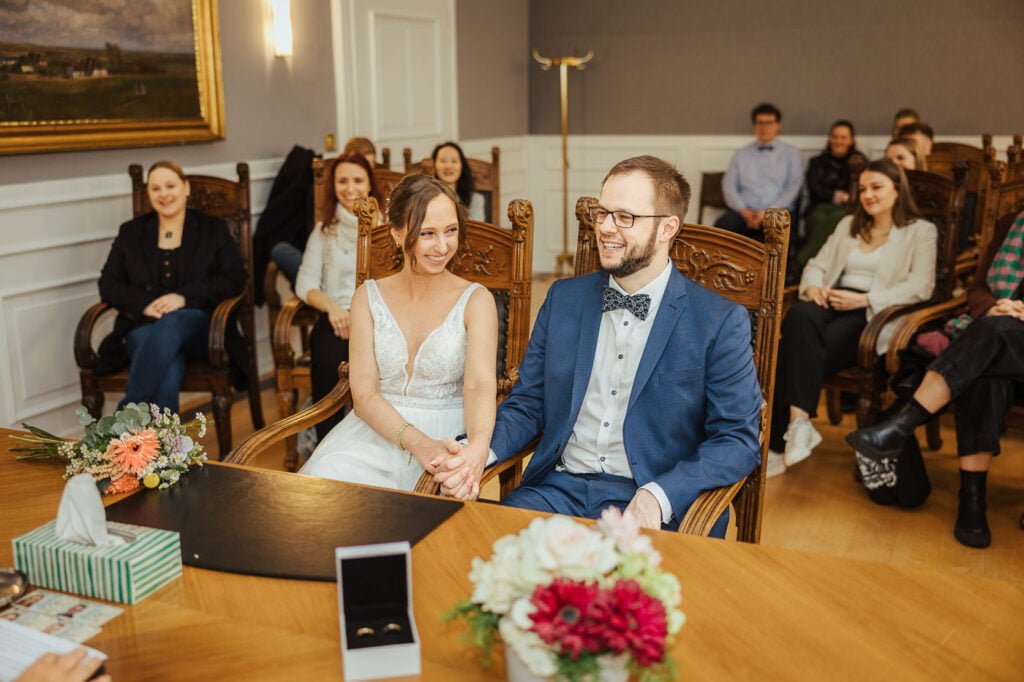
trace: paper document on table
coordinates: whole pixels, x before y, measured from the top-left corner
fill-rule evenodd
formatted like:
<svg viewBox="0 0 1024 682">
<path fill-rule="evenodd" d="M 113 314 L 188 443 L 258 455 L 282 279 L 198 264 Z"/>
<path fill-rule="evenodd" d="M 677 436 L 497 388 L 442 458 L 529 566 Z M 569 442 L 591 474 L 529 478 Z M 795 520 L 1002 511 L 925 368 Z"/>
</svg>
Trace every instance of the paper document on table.
<svg viewBox="0 0 1024 682">
<path fill-rule="evenodd" d="M 90 657 L 106 660 L 106 654 L 94 649 L 14 623 L 0 619 L 0 682 L 7 682 L 16 678 L 38 658 L 47 653 L 63 654 L 78 648 L 85 649 Z"/>
</svg>

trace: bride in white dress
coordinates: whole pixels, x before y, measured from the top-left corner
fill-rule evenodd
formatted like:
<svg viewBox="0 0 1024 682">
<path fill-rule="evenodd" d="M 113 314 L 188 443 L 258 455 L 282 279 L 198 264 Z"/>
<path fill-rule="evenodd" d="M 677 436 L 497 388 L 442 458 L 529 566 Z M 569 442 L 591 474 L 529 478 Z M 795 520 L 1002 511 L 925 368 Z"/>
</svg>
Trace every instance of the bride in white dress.
<svg viewBox="0 0 1024 682">
<path fill-rule="evenodd" d="M 441 182 L 424 174 L 405 177 L 391 193 L 388 218 L 393 238 L 405 257 L 402 271 L 381 281 L 367 280 L 352 297 L 349 376 L 354 408 L 322 441 L 299 473 L 410 491 L 425 470 L 435 474 L 438 463 L 458 452 L 479 448 L 486 450 L 494 426 L 496 403 L 497 314 L 493 297 L 486 288 L 455 275 L 446 268 L 465 239 L 464 217 L 451 190 Z M 466 433 L 470 444 L 462 447 L 447 439 Z"/>
</svg>

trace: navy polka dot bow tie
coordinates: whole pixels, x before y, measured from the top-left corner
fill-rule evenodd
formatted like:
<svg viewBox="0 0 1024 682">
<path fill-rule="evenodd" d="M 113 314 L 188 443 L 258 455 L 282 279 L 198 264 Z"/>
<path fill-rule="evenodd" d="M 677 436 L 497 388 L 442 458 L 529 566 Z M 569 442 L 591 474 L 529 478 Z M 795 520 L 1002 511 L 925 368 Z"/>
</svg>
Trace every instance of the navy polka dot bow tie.
<svg viewBox="0 0 1024 682">
<path fill-rule="evenodd" d="M 630 295 L 624 294 L 609 286 L 605 286 L 603 292 L 602 313 L 612 311 L 618 309 L 623 309 L 627 310 L 640 320 L 645 320 L 649 313 L 650 303 L 650 296 L 647 294 L 640 294 Z"/>
</svg>

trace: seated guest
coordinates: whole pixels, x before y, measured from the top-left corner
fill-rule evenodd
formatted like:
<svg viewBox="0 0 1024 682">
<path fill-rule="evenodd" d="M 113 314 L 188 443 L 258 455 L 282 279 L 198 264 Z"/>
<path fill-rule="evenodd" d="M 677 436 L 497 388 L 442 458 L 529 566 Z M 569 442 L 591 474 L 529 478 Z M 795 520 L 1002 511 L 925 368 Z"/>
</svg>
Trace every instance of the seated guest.
<svg viewBox="0 0 1024 682">
<path fill-rule="evenodd" d="M 161 160 L 150 167 L 147 177 L 147 194 L 154 210 L 121 225 L 98 282 L 101 300 L 119 311 L 112 332 L 100 346 L 101 363 L 106 370 L 129 366 L 129 380 L 119 408 L 129 403 L 145 402 L 178 412 L 179 392 L 187 360 L 207 358 L 210 318 L 215 307 L 223 300 L 241 294 L 246 286 L 246 270 L 241 254 L 224 221 L 186 208 L 190 187 L 187 176 L 176 163 Z"/>
<path fill-rule="evenodd" d="M 956 539 L 966 546 L 982 548 L 990 545 L 991 535 L 986 516 L 986 479 L 993 457 L 1000 453 L 1000 439 L 1005 429 L 1005 417 L 1017 396 L 1024 395 L 1024 229 L 1024 212 L 1007 230 L 994 236 L 988 249 L 979 262 L 973 282 L 967 293 L 969 313 L 949 321 L 944 331 L 955 340 L 930 363 L 924 379 L 907 405 L 891 419 L 850 434 L 847 439 L 858 451 L 865 479 L 893 468 L 907 438 L 912 436 L 913 430 L 954 399 L 960 475 L 959 507 L 954 529 Z"/>
<path fill-rule="evenodd" d="M 685 217 L 690 196 L 689 184 L 673 165 L 648 155 L 624 160 L 608 171 L 593 213 L 602 272 L 554 282 L 540 311 L 514 388 L 499 408 L 491 444 L 493 461 L 507 460 L 539 435 L 540 439 L 519 488 L 504 497 L 504 504 L 595 519 L 605 507 L 615 506 L 647 528 L 676 527 L 700 493 L 741 480 L 758 465 L 760 393 L 752 356 L 750 319 L 744 308 L 690 281 L 677 270 L 667 255 Z M 436 477 L 446 493 L 458 495 L 480 478 L 486 453 L 462 453 L 442 463 Z M 723 514 L 712 534 L 723 537 L 727 518 Z"/>
<path fill-rule="evenodd" d="M 857 150 L 853 124 L 846 120 L 837 120 L 830 128 L 827 146 L 823 152 L 810 160 L 806 175 L 806 183 L 810 200 L 810 205 L 805 215 L 808 238 L 797 255 L 797 261 L 802 266 L 819 251 L 822 245 L 835 228 L 840 219 L 846 214 L 850 199 L 851 170 L 850 163 L 855 159 L 862 164 L 866 164 L 866 158 Z"/>
<path fill-rule="evenodd" d="M 440 438 L 465 432 L 472 442 L 462 451 L 464 456 L 485 459 L 494 423 L 496 396 L 497 313 L 494 299 L 485 287 L 457 276 L 446 269 L 465 240 L 465 220 L 454 193 L 438 179 L 421 174 L 406 176 L 393 191 L 389 203 L 391 235 L 404 260 L 402 271 L 381 281 L 369 280 L 359 288 L 352 300 L 350 384 L 355 409 L 323 439 L 300 473 L 410 491 L 425 470 L 434 472 L 438 462 L 450 455 Z"/>
<path fill-rule="evenodd" d="M 825 378 L 856 363 L 860 334 L 873 316 L 888 307 L 926 300 L 934 290 L 937 232 L 933 223 L 917 218 L 917 211 L 904 172 L 889 160 L 871 161 L 858 178 L 856 210 L 842 219 L 819 253 L 806 264 L 799 288 L 800 301 L 791 307 L 783 321 L 777 366 L 767 476 L 774 476 L 808 457 L 822 438 L 809 421 L 815 414 Z M 892 330 L 888 327 L 881 332 L 876 351 L 884 354 Z"/>
<path fill-rule="evenodd" d="M 315 402 L 326 396 L 338 381 L 338 364 L 348 359 L 350 311 L 355 284 L 356 250 L 358 219 L 352 211 L 356 198 L 372 196 L 381 202 L 382 198 L 375 181 L 373 172 L 363 155 L 350 153 L 335 158 L 324 171 L 332 179 L 325 215 L 334 215 L 330 221 L 317 223 L 309 236 L 296 281 L 296 295 L 310 306 L 322 312 L 310 333 L 312 398 Z M 316 425 L 318 438 L 322 439 L 341 418 L 339 413 Z"/>
<path fill-rule="evenodd" d="M 376 148 L 372 141 L 365 137 L 352 137 L 345 144 L 342 154 L 351 154 L 349 153 L 362 154 L 372 169 L 376 166 Z"/>
<path fill-rule="evenodd" d="M 727 208 L 724 214 L 716 221 L 715 226 L 762 241 L 761 225 L 766 209 L 774 207 L 794 209 L 803 178 L 801 157 L 797 149 L 777 139 L 781 126 L 781 112 L 771 104 L 763 103 L 754 108 L 751 117 L 756 140 L 736 152 L 723 179 L 722 188 Z"/>
<path fill-rule="evenodd" d="M 894 116 L 891 136 L 895 138 L 900 128 L 905 125 L 917 122 L 921 120 L 919 114 L 913 108 L 903 108 L 898 110 Z"/>
<path fill-rule="evenodd" d="M 917 121 L 900 127 L 895 137 L 900 138 L 909 137 L 915 140 L 918 144 L 924 156 L 928 156 L 931 152 L 934 138 L 934 131 L 930 125 L 922 121 Z"/>
<path fill-rule="evenodd" d="M 892 161 L 905 170 L 912 170 L 927 171 L 927 161 L 917 141 L 909 137 L 901 137 L 890 141 L 885 151 L 885 157 Z"/>
<path fill-rule="evenodd" d="M 438 145 L 434 148 L 431 154 L 435 176 L 447 185 L 455 193 L 461 203 L 467 210 L 467 218 L 478 221 L 486 221 L 487 217 L 485 213 L 485 200 L 482 194 L 474 191 L 474 181 L 472 171 L 460 146 L 454 142 L 449 141 Z"/>
</svg>

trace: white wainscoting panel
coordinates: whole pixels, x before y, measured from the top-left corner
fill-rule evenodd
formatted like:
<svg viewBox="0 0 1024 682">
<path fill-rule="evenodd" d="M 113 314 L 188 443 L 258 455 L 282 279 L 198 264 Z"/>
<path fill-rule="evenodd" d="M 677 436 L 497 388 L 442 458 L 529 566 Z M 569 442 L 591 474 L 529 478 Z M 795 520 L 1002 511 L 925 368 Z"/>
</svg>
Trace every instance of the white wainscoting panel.
<svg viewBox="0 0 1024 682">
<path fill-rule="evenodd" d="M 0 248 L 0 425 L 17 426 L 24 420 L 62 435 L 79 432 L 73 410 L 80 400 L 79 378 L 72 351 L 73 334 L 82 313 L 99 299 L 96 281 L 119 225 L 130 217 L 130 181 L 126 173 L 0 186 L 0 228 L 3 238 Z M 254 228 L 282 159 L 265 159 L 249 161 Z M 265 309 L 256 310 L 258 361 L 262 372 L 271 371 L 272 363 Z M 234 162 L 185 168 L 186 172 L 236 178 Z M 111 328 L 114 315 L 107 315 L 98 327 L 93 339 L 96 345 Z M 106 412 L 110 411 L 121 396 L 107 396 Z"/>
</svg>

